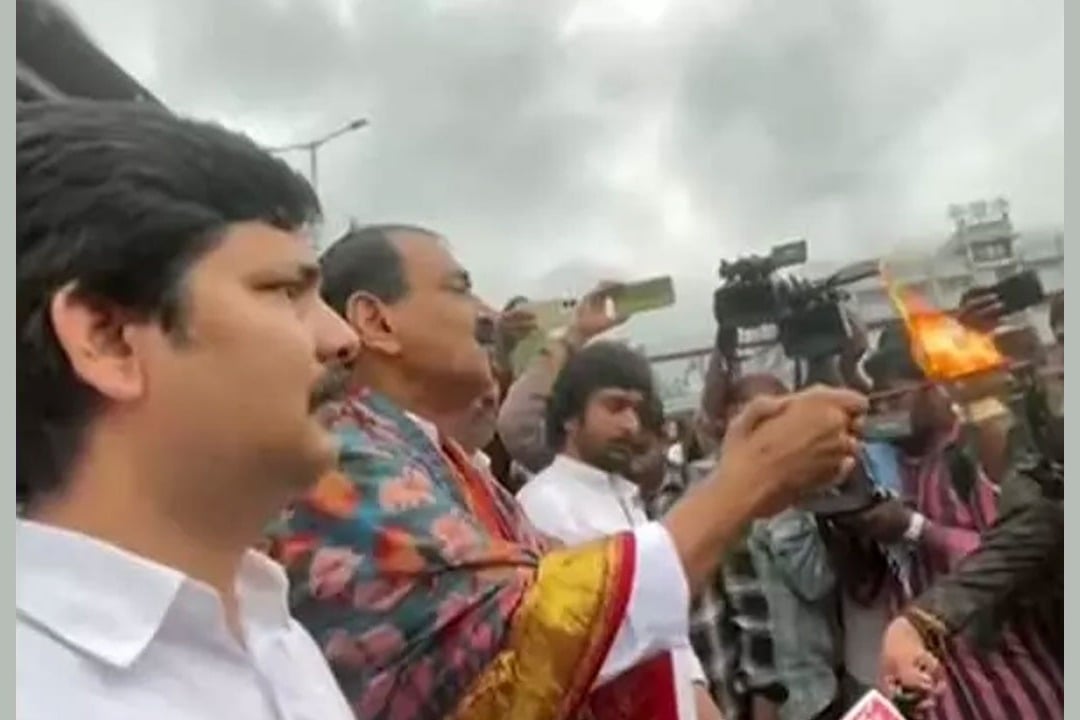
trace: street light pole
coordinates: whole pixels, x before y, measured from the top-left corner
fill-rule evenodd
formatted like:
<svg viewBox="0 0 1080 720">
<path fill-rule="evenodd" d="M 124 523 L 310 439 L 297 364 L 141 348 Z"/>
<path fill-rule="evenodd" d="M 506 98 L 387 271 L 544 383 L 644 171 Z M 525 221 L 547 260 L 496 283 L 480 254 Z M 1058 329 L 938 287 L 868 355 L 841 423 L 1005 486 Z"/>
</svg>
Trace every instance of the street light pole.
<svg viewBox="0 0 1080 720">
<path fill-rule="evenodd" d="M 318 152 L 326 144 L 346 134 L 366 127 L 369 123 L 368 119 L 358 118 L 349 122 L 337 129 L 327 134 L 311 140 L 278 147 L 266 148 L 269 152 L 277 154 L 296 151 L 304 151 L 308 153 L 309 165 L 309 180 L 314 189 L 318 192 Z"/>
</svg>

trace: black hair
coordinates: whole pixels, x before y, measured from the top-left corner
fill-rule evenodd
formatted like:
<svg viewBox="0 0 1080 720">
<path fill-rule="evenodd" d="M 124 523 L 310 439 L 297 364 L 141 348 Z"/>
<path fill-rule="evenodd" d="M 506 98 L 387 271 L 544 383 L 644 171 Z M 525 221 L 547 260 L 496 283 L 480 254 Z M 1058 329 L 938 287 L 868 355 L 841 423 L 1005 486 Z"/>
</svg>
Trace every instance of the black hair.
<svg viewBox="0 0 1080 720">
<path fill-rule="evenodd" d="M 509 312 L 529 302 L 528 298 L 523 295 L 516 295 L 508 300 L 503 307 L 503 312 Z"/>
<path fill-rule="evenodd" d="M 910 336 L 902 321 L 889 322 L 881 331 L 876 350 L 868 356 L 864 363 L 864 369 L 874 388 L 880 389 L 892 382 L 899 380 L 925 381 L 925 375 L 913 358 Z"/>
<path fill-rule="evenodd" d="M 644 428 L 651 433 L 659 436 L 663 434 L 664 430 L 665 416 L 663 401 L 655 391 L 652 395 L 646 395 L 644 407 L 641 410 L 641 421 Z"/>
<path fill-rule="evenodd" d="M 925 375 L 915 362 L 909 355 L 899 351 L 878 351 L 867 360 L 864 367 L 874 389 L 881 390 L 893 382 L 902 380 L 921 381 L 925 379 Z"/>
<path fill-rule="evenodd" d="M 247 138 L 214 125 L 181 118 L 160 107 L 136 103 L 66 101 L 19 105 L 16 112 L 17 338 L 17 418 L 16 501 L 30 501 L 61 486 L 102 398 L 75 375 L 51 325 L 49 305 L 57 292 L 69 286 L 84 301 L 158 323 L 180 340 L 184 333 L 184 280 L 190 265 L 216 245 L 230 224 L 257 220 L 285 230 L 298 230 L 320 218 L 319 202 L 308 182 Z"/>
<path fill-rule="evenodd" d="M 340 315 L 344 316 L 349 299 L 357 292 L 363 291 L 390 305 L 404 297 L 408 289 L 402 257 L 390 238 L 393 233 L 406 232 L 438 237 L 433 231 L 417 226 L 402 224 L 379 224 L 360 227 L 352 227 L 325 250 L 320 259 L 322 274 L 322 295 L 325 302 Z"/>
<path fill-rule="evenodd" d="M 910 336 L 903 322 L 899 320 L 893 320 L 885 324 L 879 336 L 877 345 L 876 347 L 877 351 L 891 351 L 910 352 Z"/>
<path fill-rule="evenodd" d="M 662 405 L 659 401 L 651 368 L 646 358 L 623 343 L 603 341 L 590 344 L 571 355 L 555 379 L 546 411 L 546 430 L 549 447 L 560 450 L 566 442 L 565 424 L 570 419 L 581 419 L 592 396 L 600 390 L 615 388 L 641 392 L 646 401 L 641 411 L 641 423 L 647 429 L 658 430 L 663 421 Z"/>
</svg>

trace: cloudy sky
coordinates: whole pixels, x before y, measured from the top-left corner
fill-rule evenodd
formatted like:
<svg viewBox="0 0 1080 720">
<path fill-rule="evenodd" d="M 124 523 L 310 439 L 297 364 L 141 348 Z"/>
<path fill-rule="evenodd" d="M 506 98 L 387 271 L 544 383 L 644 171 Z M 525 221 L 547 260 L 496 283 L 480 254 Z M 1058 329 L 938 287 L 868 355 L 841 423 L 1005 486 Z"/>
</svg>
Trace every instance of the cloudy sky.
<svg viewBox="0 0 1080 720">
<path fill-rule="evenodd" d="M 65 0 L 90 34 L 124 67 L 176 110 L 221 121 L 270 145 L 308 139 L 360 116 L 371 120 L 370 128 L 338 139 L 320 154 L 320 185 L 331 235 L 348 221 L 404 221 L 428 225 L 445 233 L 493 302 L 521 292 L 535 296 L 581 290 L 598 274 L 628 279 L 674 273 L 680 297 L 678 309 L 641 319 L 642 338 L 661 343 L 708 335 L 708 297 L 719 258 L 766 248 L 789 236 L 806 236 L 817 260 L 859 259 L 910 242 L 932 243 L 948 233 L 947 204 L 1005 195 L 1020 226 L 1064 224 L 1064 5 L 1055 0 L 425 0 Z"/>
</svg>

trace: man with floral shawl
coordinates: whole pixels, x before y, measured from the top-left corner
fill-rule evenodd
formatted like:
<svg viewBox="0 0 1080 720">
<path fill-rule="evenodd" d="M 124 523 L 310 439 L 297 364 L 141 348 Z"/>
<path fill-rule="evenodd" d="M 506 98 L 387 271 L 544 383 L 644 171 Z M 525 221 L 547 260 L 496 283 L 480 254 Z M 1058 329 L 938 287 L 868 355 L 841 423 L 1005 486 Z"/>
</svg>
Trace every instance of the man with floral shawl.
<svg viewBox="0 0 1080 720">
<path fill-rule="evenodd" d="M 686 641 L 689 596 L 709 578 L 727 545 L 751 518 L 771 514 L 801 493 L 826 483 L 852 463 L 857 427 L 865 406 L 862 398 L 844 391 L 822 389 L 752 405 L 732 428 L 720 467 L 663 520 L 582 547 L 557 548 L 533 530 L 509 495 L 428 420 L 469 404 L 489 382 L 489 359 L 478 329 L 490 310 L 474 296 L 469 278 L 438 235 L 409 225 L 352 229 L 322 257 L 324 298 L 357 330 L 362 346 L 354 371 L 357 388 L 332 418 L 341 443 L 340 470 L 324 478 L 314 493 L 296 504 L 273 534 L 272 551 L 288 569 L 293 584 L 292 611 L 319 642 L 358 718 L 400 720 L 453 718 L 535 720 L 673 718 L 675 709 L 669 651 Z M 603 297 L 593 296 L 582 303 L 592 332 L 606 330 Z"/>
</svg>

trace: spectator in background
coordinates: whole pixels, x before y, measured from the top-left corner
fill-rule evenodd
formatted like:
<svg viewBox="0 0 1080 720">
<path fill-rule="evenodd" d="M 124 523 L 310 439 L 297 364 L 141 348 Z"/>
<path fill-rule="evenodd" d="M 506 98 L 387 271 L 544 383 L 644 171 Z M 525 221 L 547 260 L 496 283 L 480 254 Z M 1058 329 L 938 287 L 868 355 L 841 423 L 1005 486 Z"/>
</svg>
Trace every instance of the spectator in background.
<svg viewBox="0 0 1080 720">
<path fill-rule="evenodd" d="M 782 720 L 839 720 L 866 688 L 848 675 L 844 667 L 838 614 L 839 600 L 836 575 L 815 516 L 806 510 L 793 506 L 770 518 L 754 521 L 749 534 L 747 548 L 768 605 L 776 678 L 786 691 L 786 700 L 776 708 L 776 715 Z M 732 398 L 737 407 L 759 394 L 783 395 L 788 389 L 773 376 L 748 375 L 737 380 L 732 387 Z"/>
<path fill-rule="evenodd" d="M 917 686 L 927 664 L 926 655 L 934 652 L 937 661 L 946 661 L 943 643 L 955 634 L 967 634 L 977 647 L 993 650 L 998 638 L 998 629 L 1009 626 L 1025 628 L 1030 639 L 1045 638 L 1047 651 L 1033 656 L 1045 675 L 1060 687 L 1063 676 L 1063 563 L 1064 541 L 1063 498 L 1053 496 L 1038 479 L 1039 468 L 1017 469 L 1002 485 L 1001 513 L 993 526 L 982 535 L 980 547 L 965 558 L 954 571 L 936 580 L 889 625 L 882 647 L 881 675 L 886 691 L 902 684 Z"/>
<path fill-rule="evenodd" d="M 498 387 L 493 377 L 487 389 L 463 411 L 448 413 L 432 420 L 441 432 L 456 440 L 478 469 L 491 472 L 491 460 L 483 448 L 488 447 L 495 435 L 495 423 L 498 410 Z"/>
<path fill-rule="evenodd" d="M 771 613 L 767 597 L 744 535 L 727 553 L 720 567 L 693 602 L 690 620 L 692 645 L 703 666 L 712 693 L 727 720 L 775 720 L 787 693 L 777 674 Z M 724 428 L 751 399 L 760 395 L 779 395 L 788 392 L 782 382 L 769 374 L 754 374 L 733 381 L 736 364 L 733 345 L 717 347 L 709 362 L 702 402 L 697 418 L 699 442 L 709 451 L 703 458 L 670 468 L 654 502 L 654 514 L 659 516 L 710 473 L 717 462 Z"/>
<path fill-rule="evenodd" d="M 1064 293 L 1062 292 L 1051 298 L 1048 316 L 1049 326 L 1054 339 L 1054 344 L 1049 353 L 1049 364 L 1063 373 L 1064 361 L 1064 338 L 1065 334 L 1064 323 Z"/>
<path fill-rule="evenodd" d="M 556 453 L 548 444 L 545 419 L 552 384 L 568 358 L 599 336 L 624 322 L 625 318 L 609 316 L 605 295 L 616 283 L 602 282 L 577 303 L 572 323 L 557 337 L 551 339 L 541 352 L 512 384 L 500 406 L 497 428 L 498 437 L 513 462 L 512 476 L 524 480 L 550 464 Z M 663 408 L 658 397 L 655 406 L 646 416 L 650 421 L 638 442 L 637 455 L 628 472 L 649 498 L 658 491 L 665 475 L 664 456 L 666 449 L 663 436 Z M 507 304 L 511 309 L 503 314 L 525 311 L 519 298 Z"/>
<path fill-rule="evenodd" d="M 769 519 L 754 522 L 748 540 L 748 548 L 768 603 L 777 677 L 786 690 L 786 701 L 777 709 L 780 720 L 838 720 L 857 699 L 856 684 L 847 680 L 843 666 L 839 623 L 837 613 L 838 602 L 836 576 L 813 514 L 794 506 Z"/>
<path fill-rule="evenodd" d="M 605 281 L 578 302 L 570 326 L 557 337 L 550 340 L 538 356 L 533 359 L 521 376 L 515 379 L 506 394 L 499 412 L 497 427 L 499 436 L 510 456 L 531 473 L 536 473 L 549 466 L 556 453 L 548 444 L 545 421 L 547 405 L 553 383 L 570 356 L 581 349 L 594 338 L 621 324 L 626 319 L 609 316 L 604 292 L 614 285 Z"/>
<path fill-rule="evenodd" d="M 884 342 L 866 367 L 878 390 L 895 391 L 895 408 L 911 413 L 912 436 L 898 443 L 902 456 L 902 499 L 881 502 L 852 519 L 851 530 L 888 545 L 905 539 L 912 548 L 913 562 L 907 588 L 893 585 L 898 606 L 919 595 L 979 546 L 981 536 L 994 522 L 997 515 L 997 490 L 965 444 L 958 419 L 941 389 L 928 383 L 912 359 L 906 334 L 898 329 L 890 342 Z M 974 647 L 966 637 L 954 636 L 942 643 L 940 664 L 945 688 L 934 704 L 931 717 L 940 720 L 1005 720 L 1009 718 L 1061 718 L 1062 710 L 1061 680 L 1048 673 L 1042 658 L 1048 654 L 1046 639 L 1028 627 L 1005 628 L 993 653 Z M 920 658 L 925 671 L 919 676 L 921 689 L 929 691 L 936 686 L 934 657 L 925 655 Z"/>
<path fill-rule="evenodd" d="M 634 461 L 648 457 L 653 465 L 663 468 L 660 405 L 648 360 L 620 342 L 595 342 L 571 356 L 556 378 L 547 407 L 546 427 L 550 445 L 558 451 L 552 463 L 533 478 L 518 492 L 517 499 L 536 528 L 568 544 L 579 544 L 647 523 L 643 488 L 631 480 Z M 703 672 L 688 641 L 671 655 L 675 701 L 680 719 L 697 717 L 701 720 L 718 720 L 719 714 L 708 692 Z"/>
<path fill-rule="evenodd" d="M 882 676 L 885 681 L 912 683 L 927 652 L 935 653 L 941 661 L 943 640 L 957 634 L 965 634 L 978 649 L 993 648 L 1000 639 L 1000 628 L 1020 628 L 1036 650 L 1044 639 L 1047 652 L 1035 655 L 1046 676 L 1060 684 L 1063 673 L 1062 619 L 1063 605 L 1063 502 L 1060 469 L 1045 458 L 1013 457 L 1001 486 L 997 518 L 992 527 L 982 535 L 979 548 L 963 559 L 954 571 L 939 578 L 894 620 L 886 634 L 882 655 Z M 1050 302 L 1050 326 L 1056 336 L 1061 334 L 1062 295 L 1056 295 Z M 1044 591 L 1030 594 L 1031 587 L 1039 587 Z M 1061 461 L 1060 453 L 1051 461 Z M 1046 380 L 1053 385 L 1053 375 Z"/>
<path fill-rule="evenodd" d="M 506 303 L 496 323 L 495 346 L 493 350 L 493 373 L 497 388 L 496 416 L 514 379 L 512 356 L 517 344 L 535 329 L 535 318 L 527 308 L 527 298 L 518 295 Z M 510 493 L 516 492 L 528 478 L 529 473 L 510 456 L 499 435 L 496 431 L 482 449 L 488 460 L 492 474 Z"/>
<path fill-rule="evenodd" d="M 1049 325 L 1055 341 L 1047 353 L 1047 390 L 1051 411 L 1060 417 L 1064 416 L 1064 298 L 1063 292 L 1056 295 L 1051 299 L 1049 313 Z"/>
<path fill-rule="evenodd" d="M 1049 326 L 1058 346 L 1063 346 L 1065 333 L 1064 326 L 1064 291 L 1055 295 L 1051 298 L 1048 316 Z"/>
<path fill-rule="evenodd" d="M 647 508 L 651 507 L 652 502 L 664 480 L 668 464 L 667 457 L 669 448 L 664 428 L 664 410 L 662 400 L 655 394 L 641 414 L 642 430 L 626 476 L 639 487 Z"/>
</svg>

